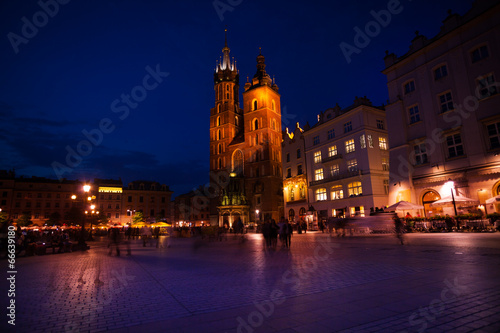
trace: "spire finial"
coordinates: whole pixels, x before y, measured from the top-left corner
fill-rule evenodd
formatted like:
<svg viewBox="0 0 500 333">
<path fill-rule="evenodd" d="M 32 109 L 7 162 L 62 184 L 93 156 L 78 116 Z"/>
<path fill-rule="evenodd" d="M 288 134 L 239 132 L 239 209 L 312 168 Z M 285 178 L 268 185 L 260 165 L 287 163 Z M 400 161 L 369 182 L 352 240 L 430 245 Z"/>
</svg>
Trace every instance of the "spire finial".
<svg viewBox="0 0 500 333">
<path fill-rule="evenodd" d="M 225 47 L 229 46 L 227 44 L 227 26 L 226 24 L 225 31 Z"/>
<path fill-rule="evenodd" d="M 262 55 L 261 51 L 261 47 L 259 47 L 259 55 Z"/>
</svg>

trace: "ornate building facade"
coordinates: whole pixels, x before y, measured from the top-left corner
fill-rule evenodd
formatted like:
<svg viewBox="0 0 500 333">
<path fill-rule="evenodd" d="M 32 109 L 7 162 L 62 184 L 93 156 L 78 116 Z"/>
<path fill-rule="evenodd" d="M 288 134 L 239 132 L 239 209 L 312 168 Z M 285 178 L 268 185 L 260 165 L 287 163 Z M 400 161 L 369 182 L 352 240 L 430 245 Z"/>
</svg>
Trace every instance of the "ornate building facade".
<svg viewBox="0 0 500 333">
<path fill-rule="evenodd" d="M 500 75 L 500 25 L 500 5 L 494 1 L 481 0 L 473 2 L 473 7 L 462 16 L 450 12 L 437 35 L 429 39 L 419 34 L 413 39 L 409 51 L 399 57 L 392 53 L 386 55 L 384 73 L 388 79 L 389 104 L 386 108 L 389 129 L 391 185 L 389 199 L 390 204 L 403 200 L 423 205 L 425 217 L 440 214 L 455 214 L 453 207 L 432 207 L 430 203 L 452 195 L 469 198 L 476 202 L 469 210 L 480 209 L 488 213 L 499 211 L 500 205 L 486 204 L 487 199 L 500 194 L 500 87 L 498 82 Z"/>
<path fill-rule="evenodd" d="M 221 187 L 218 197 L 211 201 L 211 211 L 212 221 L 220 225 L 230 225 L 239 219 L 245 223 L 262 221 L 269 218 L 278 220 L 283 214 L 283 203 L 281 171 L 281 144 L 282 140 L 280 98 L 278 87 L 266 72 L 265 57 L 260 53 L 257 58 L 257 71 L 253 78 L 244 85 L 242 108 L 239 103 L 239 75 L 235 61 L 230 59 L 230 51 L 226 39 L 222 59 L 217 65 L 214 75 L 215 104 L 210 113 L 210 170 L 212 175 L 224 173 L 229 176 L 228 181 L 220 181 Z"/>
</svg>

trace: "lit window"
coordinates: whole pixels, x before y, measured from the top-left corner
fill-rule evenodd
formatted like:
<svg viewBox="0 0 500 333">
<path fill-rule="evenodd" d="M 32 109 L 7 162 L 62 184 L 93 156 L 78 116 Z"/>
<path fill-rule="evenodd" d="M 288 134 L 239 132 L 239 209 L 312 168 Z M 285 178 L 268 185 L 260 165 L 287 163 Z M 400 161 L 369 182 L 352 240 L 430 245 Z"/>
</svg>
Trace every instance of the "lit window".
<svg viewBox="0 0 500 333">
<path fill-rule="evenodd" d="M 336 186 L 332 186 L 331 191 L 331 200 L 343 199 L 343 190 L 342 185 L 334 185 Z"/>
<path fill-rule="evenodd" d="M 316 190 L 316 201 L 322 201 L 327 200 L 326 190 L 325 188 L 321 188 Z"/>
<path fill-rule="evenodd" d="M 387 139 L 384 137 L 379 137 L 379 148 L 382 150 L 386 150 L 388 149 L 387 144 Z"/>
<path fill-rule="evenodd" d="M 382 170 L 387 171 L 389 170 L 389 162 L 387 158 L 383 157 L 382 158 Z"/>
<path fill-rule="evenodd" d="M 493 74 L 488 74 L 488 75 L 481 77 L 476 80 L 477 84 L 476 96 L 479 96 L 479 99 L 484 99 L 489 97 L 498 93 L 497 85 L 494 78 Z"/>
<path fill-rule="evenodd" d="M 418 105 L 417 105 L 410 107 L 408 110 L 410 120 L 410 124 L 412 124 L 420 121 L 420 116 L 419 109 Z"/>
<path fill-rule="evenodd" d="M 415 162 L 414 160 L 415 165 L 419 165 L 423 164 L 428 163 L 427 155 L 426 151 L 426 147 L 424 143 L 420 144 L 414 145 L 414 156 Z"/>
<path fill-rule="evenodd" d="M 434 70 L 434 79 L 437 80 L 438 80 L 448 75 L 447 69 L 446 65 L 443 65 L 438 68 Z"/>
<path fill-rule="evenodd" d="M 373 140 L 371 135 L 369 134 L 368 133 L 367 138 L 369 148 L 373 148 L 374 147 L 373 144 Z"/>
<path fill-rule="evenodd" d="M 355 150 L 355 144 L 354 139 L 352 139 L 345 142 L 345 147 L 346 153 L 354 152 Z"/>
<path fill-rule="evenodd" d="M 354 172 L 358 171 L 357 161 L 356 159 L 352 159 L 347 161 L 347 167 L 349 172 Z"/>
<path fill-rule="evenodd" d="M 331 157 L 336 156 L 337 154 L 337 149 L 336 145 L 329 147 L 328 150 L 328 156 Z"/>
<path fill-rule="evenodd" d="M 407 83 L 404 86 L 404 92 L 405 94 L 409 94 L 409 93 L 414 91 L 415 89 L 415 82 L 413 81 L 411 81 Z"/>
<path fill-rule="evenodd" d="M 350 121 L 346 123 L 344 123 L 344 133 L 348 133 L 348 132 L 352 131 L 352 122 Z"/>
<path fill-rule="evenodd" d="M 487 125 L 488 136 L 490 144 L 490 149 L 493 149 L 500 148 L 500 122 L 498 122 L 493 124 Z"/>
<path fill-rule="evenodd" d="M 383 120 L 378 120 L 378 119 L 376 120 L 377 126 L 378 129 L 382 129 L 383 131 L 384 127 L 385 129 L 384 122 Z"/>
<path fill-rule="evenodd" d="M 452 97 L 450 92 L 449 92 L 439 95 L 439 100 L 441 111 L 441 113 L 449 111 L 454 109 Z"/>
<path fill-rule="evenodd" d="M 323 168 L 319 168 L 321 169 L 316 169 L 315 172 L 315 179 L 316 181 L 321 180 L 323 180 L 324 176 L 323 178 Z"/>
<path fill-rule="evenodd" d="M 331 165 L 330 168 L 330 172 L 331 176 L 335 176 L 339 175 L 339 165 Z"/>
<path fill-rule="evenodd" d="M 350 196 L 354 196 L 361 195 L 362 193 L 362 186 L 361 182 L 353 182 L 348 184 L 348 195 Z"/>
<path fill-rule="evenodd" d="M 293 184 L 290 188 L 289 197 L 289 201 L 294 201 L 295 199 L 295 190 Z"/>
<path fill-rule="evenodd" d="M 319 136 L 315 136 L 314 138 L 313 136 L 313 145 L 318 145 L 320 142 Z"/>
<path fill-rule="evenodd" d="M 321 161 L 321 151 L 316 151 L 318 152 L 314 152 L 314 163 L 320 163 Z"/>
<path fill-rule="evenodd" d="M 364 134 L 360 136 L 360 143 L 361 149 L 365 149 L 366 147 L 366 141 L 365 136 Z"/>
<path fill-rule="evenodd" d="M 481 60 L 486 58 L 489 57 L 489 53 L 488 49 L 486 45 L 484 45 L 477 48 L 471 52 L 472 63 L 474 63 Z"/>
<path fill-rule="evenodd" d="M 330 129 L 329 131 L 328 129 L 327 136 L 328 134 L 328 139 L 332 139 L 335 138 L 335 133 L 334 129 Z"/>
<path fill-rule="evenodd" d="M 447 146 L 448 148 L 448 154 L 450 158 L 464 155 L 464 151 L 462 142 L 460 134 L 453 134 L 455 135 L 450 135 L 446 137 Z"/>
</svg>

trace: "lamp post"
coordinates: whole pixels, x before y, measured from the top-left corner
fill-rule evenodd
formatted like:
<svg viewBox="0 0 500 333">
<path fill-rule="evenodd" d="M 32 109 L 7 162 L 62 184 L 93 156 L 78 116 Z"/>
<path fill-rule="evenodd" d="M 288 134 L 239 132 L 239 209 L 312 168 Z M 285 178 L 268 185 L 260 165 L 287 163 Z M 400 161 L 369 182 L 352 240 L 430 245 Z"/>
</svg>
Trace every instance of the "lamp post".
<svg viewBox="0 0 500 333">
<path fill-rule="evenodd" d="M 81 231 L 78 243 L 79 246 L 82 251 L 87 250 L 88 247 L 85 241 L 85 226 L 86 214 L 88 213 L 85 209 L 85 214 L 83 215 Z M 85 206 L 85 201 L 89 202 L 90 203 L 92 199 L 92 198 L 89 194 L 91 187 L 90 185 L 83 185 L 84 198 L 86 195 L 86 200 L 85 198 L 84 200 L 82 196 L 82 201 Z M 73 195 L 70 197 L 74 200 L 78 199 L 76 195 Z"/>
<path fill-rule="evenodd" d="M 457 213 L 457 211 L 456 204 L 453 191 L 454 189 L 454 183 L 450 178 L 449 181 L 447 183 L 450 187 L 451 191 L 452 201 L 454 209 L 455 216 L 459 215 Z"/>
<path fill-rule="evenodd" d="M 92 204 L 90 207 L 91 211 L 90 212 L 91 216 L 90 223 L 90 227 L 89 236 L 87 240 L 89 241 L 93 241 L 94 240 L 92 234 L 93 225 L 93 221 L 94 217 L 98 215 L 99 213 L 99 211 L 95 211 L 95 205 Z M 90 211 L 85 211 L 85 214 L 88 214 L 89 212 Z"/>
</svg>

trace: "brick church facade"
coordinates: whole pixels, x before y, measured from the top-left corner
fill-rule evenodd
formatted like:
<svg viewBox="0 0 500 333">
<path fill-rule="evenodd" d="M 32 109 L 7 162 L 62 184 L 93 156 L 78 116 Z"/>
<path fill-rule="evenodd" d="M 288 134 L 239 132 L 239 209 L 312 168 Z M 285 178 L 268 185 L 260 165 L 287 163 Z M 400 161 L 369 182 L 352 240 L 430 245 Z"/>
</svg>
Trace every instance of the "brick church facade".
<svg viewBox="0 0 500 333">
<path fill-rule="evenodd" d="M 215 104 L 210 113 L 210 169 L 212 181 L 215 175 L 226 175 L 225 180 L 220 180 L 221 187 L 217 197 L 211 201 L 211 222 L 221 226 L 225 224 L 230 227 L 240 218 L 245 224 L 253 222 L 261 223 L 266 219 L 274 219 L 278 221 L 283 215 L 281 148 L 282 141 L 280 96 L 277 86 L 266 72 L 265 58 L 261 53 L 257 57 L 257 70 L 252 79 L 245 83 L 241 108 L 239 101 L 239 75 L 235 61 L 230 59 L 226 36 L 225 46 L 222 50 L 223 55 L 215 70 L 214 77 Z"/>
</svg>

